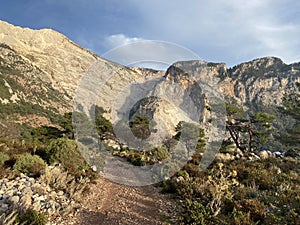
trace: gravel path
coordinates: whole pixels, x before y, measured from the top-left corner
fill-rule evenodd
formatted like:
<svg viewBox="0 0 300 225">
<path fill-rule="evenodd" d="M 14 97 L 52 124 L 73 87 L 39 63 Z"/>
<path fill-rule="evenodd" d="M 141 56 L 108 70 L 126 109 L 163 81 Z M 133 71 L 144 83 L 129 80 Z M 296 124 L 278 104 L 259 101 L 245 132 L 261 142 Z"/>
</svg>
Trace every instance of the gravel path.
<svg viewBox="0 0 300 225">
<path fill-rule="evenodd" d="M 177 211 L 175 202 L 168 196 L 159 193 L 159 189 L 153 186 L 135 187 L 128 186 L 117 184 L 107 180 L 100 178 L 97 183 L 91 186 L 91 191 L 86 197 L 83 202 L 83 206 L 74 217 L 65 219 L 61 224 L 88 225 L 115 225 L 119 224 L 126 225 L 150 225 L 171 224 L 175 224 Z"/>
</svg>

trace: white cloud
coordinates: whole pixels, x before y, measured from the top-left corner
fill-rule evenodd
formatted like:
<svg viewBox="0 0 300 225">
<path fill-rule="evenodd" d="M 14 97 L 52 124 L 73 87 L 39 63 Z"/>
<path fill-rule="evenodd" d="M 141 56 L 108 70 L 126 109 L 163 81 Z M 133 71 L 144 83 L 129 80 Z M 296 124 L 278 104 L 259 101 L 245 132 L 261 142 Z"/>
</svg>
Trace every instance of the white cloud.
<svg viewBox="0 0 300 225">
<path fill-rule="evenodd" d="M 300 20 L 298 16 L 300 5 L 299 1 L 293 0 L 282 1 L 280 0 L 256 0 L 245 2 L 238 0 L 215 0 L 217 1 L 191 0 L 184 1 L 176 0 L 172 1 L 158 0 L 146 1 L 142 4 L 136 0 L 128 0 L 142 16 L 143 25 L 140 30 L 144 37 L 174 42 L 185 46 L 195 51 L 205 60 L 223 61 L 227 62 L 230 66 L 245 60 L 250 60 L 256 57 L 271 55 L 275 55 L 281 57 L 285 62 L 299 61 L 300 43 L 299 44 L 300 30 Z"/>
<path fill-rule="evenodd" d="M 113 48 L 124 45 L 129 44 L 135 42 L 144 40 L 143 38 L 133 37 L 127 37 L 126 35 L 122 34 L 114 34 L 116 35 L 112 35 L 108 36 L 105 40 L 105 43 L 108 49 L 109 48 Z"/>
<path fill-rule="evenodd" d="M 167 68 L 172 64 L 177 61 L 182 61 L 200 59 L 198 55 L 191 51 L 181 46 L 172 43 L 159 41 L 151 40 L 130 39 L 123 42 L 124 44 L 112 49 L 104 54 L 103 57 L 121 64 L 129 66 L 137 66 L 146 67 L 151 65 L 153 69 L 155 64 L 157 68 Z"/>
</svg>

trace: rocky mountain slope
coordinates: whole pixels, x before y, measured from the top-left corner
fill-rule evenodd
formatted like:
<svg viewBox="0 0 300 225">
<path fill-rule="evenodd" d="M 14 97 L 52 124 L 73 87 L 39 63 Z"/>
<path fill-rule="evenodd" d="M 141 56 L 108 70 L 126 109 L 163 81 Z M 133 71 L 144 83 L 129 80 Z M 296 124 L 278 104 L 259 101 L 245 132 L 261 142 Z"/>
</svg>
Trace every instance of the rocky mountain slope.
<svg viewBox="0 0 300 225">
<path fill-rule="evenodd" d="M 298 152 L 283 154 L 277 151 L 285 151 L 282 144 L 277 144 L 278 132 L 289 131 L 281 136 L 295 148 L 299 148 L 299 102 L 300 62 L 288 65 L 278 58 L 267 57 L 240 64 L 228 70 L 225 64 L 199 61 L 176 62 L 165 71 L 140 68 L 129 68 L 107 60 L 83 48 L 57 32 L 49 29 L 33 30 L 14 26 L 0 20 L 0 176 L 8 176 L 0 182 L 4 188 L 0 192 L 1 212 L 9 213 L 15 206 L 28 210 L 31 203 L 38 212 L 49 212 L 50 219 L 57 218 L 47 224 L 153 224 L 174 223 L 178 218 L 182 221 L 220 224 L 217 217 L 244 224 L 270 219 L 269 225 L 279 221 L 286 222 L 285 215 L 280 214 L 290 208 L 288 215 L 297 225 L 299 209 L 297 198 L 299 187 Z M 117 177 L 129 172 L 117 163 L 126 161 L 132 167 L 162 165 L 183 133 L 180 121 L 203 124 L 203 134 L 190 125 L 187 133 L 196 133 L 196 153 L 190 154 L 173 178 L 162 181 L 163 191 L 176 193 L 179 201 L 172 200 L 160 194 L 158 189 L 152 186 L 135 188 L 116 184 L 102 178 L 95 180 L 97 167 L 87 164 L 78 150 L 79 143 L 74 140 L 72 122 L 73 103 L 78 110 L 92 117 L 95 104 L 102 113 L 97 119 L 98 133 L 104 143 L 115 160 L 107 161 Z M 200 172 L 199 163 L 205 156 L 202 151 L 208 145 L 207 140 L 211 142 L 219 140 L 217 125 L 225 130 L 225 124 L 237 127 L 237 137 L 243 131 L 272 131 L 271 142 L 260 154 L 244 151 L 229 143 L 229 148 L 224 148 L 210 169 Z M 157 141 L 168 141 L 166 145 L 139 152 L 122 142 L 115 133 L 122 133 L 123 125 L 133 124 L 140 119 L 139 123 L 133 126 L 138 132 L 140 128 L 151 132 L 151 138 Z M 239 112 L 238 107 L 243 109 L 248 116 L 258 111 L 276 115 L 273 126 L 267 123 L 259 130 L 248 130 L 254 126 L 242 117 L 230 118 L 229 113 Z M 62 218 L 58 215 L 67 204 L 72 208 L 72 196 L 84 200 L 76 213 Z M 82 133 L 94 125 L 82 114 L 78 115 L 86 121 L 79 128 Z M 82 140 L 91 143 L 92 135 L 83 134 Z M 232 104 L 229 112 L 224 111 L 224 102 Z M 91 188 L 87 195 L 81 195 L 86 185 Z M 45 188 L 39 188 L 40 193 L 31 190 L 34 185 Z M 23 159 L 29 168 L 23 169 Z M 182 151 L 174 157 L 182 158 Z M 290 202 L 291 196 L 295 197 L 295 202 Z M 100 153 L 100 165 L 104 161 Z M 166 169 L 174 169 L 170 163 Z M 179 207 L 174 214 L 174 205 Z M 188 134 L 187 139 L 188 145 L 191 138 Z M 228 130 L 224 137 L 229 139 Z M 28 203 L 21 207 L 23 200 Z M 112 123 L 120 126 L 112 127 Z M 268 213 L 274 213 L 268 218 Z M 146 123 L 148 130 L 143 127 Z M 288 98 L 290 106 L 286 104 Z M 95 154 L 95 161 L 99 155 Z"/>
<path fill-rule="evenodd" d="M 161 87 L 157 84 L 156 92 L 162 88 L 166 88 L 167 82 L 169 87 L 173 84 L 178 84 L 184 90 L 189 89 L 194 77 L 178 76 L 179 72 L 171 68 L 182 67 L 183 63 L 178 62 L 168 69 L 166 75 L 149 70 L 134 68 L 130 69 L 110 62 L 79 46 L 58 32 L 49 29 L 35 30 L 13 26 L 1 20 L 0 24 L 1 62 L 1 104 L 16 103 L 22 101 L 38 105 L 44 108 L 51 107 L 57 109 L 60 113 L 72 110 L 73 98 L 81 78 L 86 73 L 91 73 L 90 68 L 97 60 L 103 71 L 98 73 L 102 80 L 101 73 L 109 73 L 110 77 L 106 82 L 98 96 L 98 105 L 102 106 L 106 111 L 110 111 L 115 101 L 115 97 L 124 91 L 124 87 L 129 88 L 131 83 L 137 82 L 144 86 L 150 80 L 156 78 L 165 79 L 159 83 L 166 82 Z M 280 105 L 284 95 L 296 91 L 295 83 L 300 81 L 300 63 L 287 65 L 277 58 L 268 57 L 241 64 L 227 70 L 225 64 L 209 63 L 204 62 L 197 66 L 201 71 L 199 79 L 207 80 L 214 77 L 218 79 L 218 88 L 226 98 L 234 99 L 238 104 L 246 106 L 263 104 L 264 105 Z M 186 116 L 173 109 L 166 114 L 159 116 L 162 120 L 166 120 L 167 115 L 182 115 L 169 124 L 173 125 Z M 197 99 L 199 106 L 203 104 L 198 96 L 191 96 L 193 100 Z M 107 118 L 115 121 L 112 115 L 106 114 Z M 174 85 L 174 90 L 168 92 L 178 94 Z M 157 94 L 152 89 L 152 94 Z"/>
<path fill-rule="evenodd" d="M 42 81 L 50 83 L 56 89 L 67 94 L 68 100 L 72 99 L 73 95 L 72 95 L 77 86 L 79 80 L 82 75 L 96 60 L 100 60 L 100 57 L 85 49 L 73 42 L 63 35 L 53 30 L 49 29 L 34 30 L 27 28 L 23 28 L 12 25 L 0 20 L 0 43 L 3 43 L 9 46 L 13 49 L 25 60 L 40 69 L 43 74 L 40 78 Z"/>
<path fill-rule="evenodd" d="M 43 117 L 49 112 L 56 114 L 72 111 L 73 99 L 84 74 L 93 75 L 85 80 L 86 86 L 82 96 L 77 96 L 84 104 L 86 113 L 90 110 L 90 106 L 94 103 L 102 107 L 107 113 L 103 115 L 114 123 L 121 119 L 120 114 L 126 115 L 130 111 L 130 118 L 137 113 L 146 115 L 158 121 L 164 121 L 165 126 L 158 129 L 167 129 L 170 135 L 174 133 L 174 128 L 180 120 L 190 120 L 191 114 L 201 115 L 200 120 L 208 120 L 210 115 L 207 109 L 211 103 L 207 94 L 208 86 L 215 88 L 216 92 L 222 93 L 227 101 L 232 101 L 246 109 L 257 109 L 262 106 L 277 107 L 281 105 L 283 96 L 296 91 L 296 83 L 300 81 L 300 63 L 287 65 L 278 58 L 267 57 L 240 64 L 228 70 L 224 64 L 201 62 L 194 66 L 197 71 L 190 71 L 185 67 L 197 62 L 179 62 L 170 67 L 165 74 L 157 71 L 137 68 L 128 68 L 106 60 L 81 47 L 58 32 L 49 29 L 33 30 L 14 26 L 0 20 L 0 57 L 1 73 L 0 82 L 2 113 L 4 118 L 9 110 L 17 114 L 20 123 L 29 121 L 29 125 L 35 126 L 34 121 L 40 124 L 52 124 Z M 158 96 L 158 98 L 146 104 L 141 97 L 136 95 L 142 90 L 144 96 Z M 25 113 L 11 110 L 12 104 L 22 105 L 27 104 L 29 109 L 22 109 Z M 101 90 L 96 97 L 87 97 L 90 92 L 93 96 L 98 89 Z M 33 112 L 34 107 L 39 108 L 40 114 Z M 7 126 L 3 120 L 0 125 L 2 129 Z M 202 82 L 201 87 L 197 86 L 195 80 Z M 126 106 L 127 102 L 136 104 Z M 99 89 L 99 83 L 104 85 Z M 188 102 L 192 100 L 187 105 L 182 102 Z M 115 112 L 116 106 L 119 111 Z M 134 108 L 127 109 L 129 106 Z M 27 118 L 31 116 L 31 120 Z"/>
<path fill-rule="evenodd" d="M 296 63 L 288 65 L 284 63 L 281 59 L 273 57 L 266 57 L 241 64 L 229 69 L 226 77 L 222 79 L 224 93 L 236 99 L 238 104 L 249 105 L 253 104 L 272 105 L 280 105 L 282 102 L 283 95 L 297 91 L 295 83 L 300 82 L 300 63 Z"/>
</svg>

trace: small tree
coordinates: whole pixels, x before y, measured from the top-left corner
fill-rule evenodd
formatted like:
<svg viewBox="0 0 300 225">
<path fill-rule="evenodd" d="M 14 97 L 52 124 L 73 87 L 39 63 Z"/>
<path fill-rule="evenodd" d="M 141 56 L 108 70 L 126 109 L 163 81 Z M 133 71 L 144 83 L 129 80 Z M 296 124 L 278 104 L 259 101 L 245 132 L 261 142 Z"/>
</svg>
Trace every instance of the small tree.
<svg viewBox="0 0 300 225">
<path fill-rule="evenodd" d="M 91 108 L 91 110 L 95 109 L 94 110 L 95 121 L 96 129 L 101 139 L 102 139 L 108 136 L 112 136 L 113 134 L 113 124 L 102 115 L 106 112 L 105 111 L 103 108 L 96 105 L 96 106 Z"/>
<path fill-rule="evenodd" d="M 135 136 L 140 139 L 144 139 L 148 138 L 151 134 L 150 125 L 150 119 L 147 117 L 140 115 L 135 115 L 133 121 L 130 122 L 129 125 L 131 129 L 131 130 L 134 135 Z"/>
<path fill-rule="evenodd" d="M 226 102 L 227 115 L 226 128 L 230 135 L 232 140 L 235 144 L 237 148 L 243 151 L 252 151 L 259 150 L 267 141 L 271 134 L 273 130 L 272 122 L 275 118 L 274 116 L 267 113 L 262 112 L 258 112 L 252 115 L 247 114 L 240 108 Z"/>
<path fill-rule="evenodd" d="M 191 157 L 191 163 L 198 165 L 200 164 L 201 157 L 201 153 L 205 152 L 204 151 L 204 147 L 206 146 L 205 139 L 204 140 L 205 134 L 204 129 L 192 123 L 189 123 L 184 121 L 180 121 L 175 128 L 176 134 L 174 137 L 176 140 L 180 140 L 184 143 L 186 144 L 187 148 L 195 152 L 193 154 Z"/>
</svg>

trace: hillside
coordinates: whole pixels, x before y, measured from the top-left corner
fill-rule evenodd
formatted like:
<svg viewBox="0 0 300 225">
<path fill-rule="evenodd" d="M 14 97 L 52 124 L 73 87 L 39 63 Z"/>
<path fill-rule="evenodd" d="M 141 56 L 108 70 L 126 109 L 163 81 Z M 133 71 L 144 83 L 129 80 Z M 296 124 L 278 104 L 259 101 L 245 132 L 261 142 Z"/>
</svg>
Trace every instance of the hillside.
<svg viewBox="0 0 300 225">
<path fill-rule="evenodd" d="M 0 223 L 9 224 L 36 222 L 52 224 L 152 224 L 297 224 L 300 218 L 300 169 L 299 165 L 300 151 L 299 146 L 300 114 L 300 62 L 288 65 L 278 58 L 266 57 L 242 63 L 229 69 L 224 63 L 198 61 L 176 62 L 165 71 L 142 68 L 130 68 L 107 60 L 83 48 L 56 31 L 48 29 L 35 30 L 18 27 L 0 20 Z"/>
</svg>

